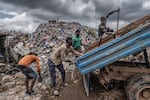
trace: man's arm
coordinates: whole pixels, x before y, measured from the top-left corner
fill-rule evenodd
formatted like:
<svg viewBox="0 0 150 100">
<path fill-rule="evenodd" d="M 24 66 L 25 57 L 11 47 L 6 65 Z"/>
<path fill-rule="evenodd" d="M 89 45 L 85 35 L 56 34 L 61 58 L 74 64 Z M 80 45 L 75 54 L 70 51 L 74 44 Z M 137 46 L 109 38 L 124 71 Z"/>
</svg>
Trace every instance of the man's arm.
<svg viewBox="0 0 150 100">
<path fill-rule="evenodd" d="M 41 70 L 40 65 L 40 61 L 38 57 L 36 57 L 36 62 L 37 72 L 40 72 Z"/>
<path fill-rule="evenodd" d="M 72 52 L 77 55 L 80 56 L 84 55 L 83 54 L 73 49 L 73 47 L 71 47 Z"/>
<path fill-rule="evenodd" d="M 112 11 L 107 14 L 106 19 L 112 14 L 116 12 L 120 12 L 120 9 L 115 9 L 117 10 Z"/>
<path fill-rule="evenodd" d="M 67 57 L 66 59 L 67 56 L 63 50 L 62 49 L 60 55 L 61 53 L 61 60 L 64 61 L 68 61 Z"/>
<path fill-rule="evenodd" d="M 37 56 L 36 62 L 38 75 L 39 75 L 38 81 L 41 82 L 42 80 L 41 73 L 40 62 L 38 57 Z"/>
</svg>

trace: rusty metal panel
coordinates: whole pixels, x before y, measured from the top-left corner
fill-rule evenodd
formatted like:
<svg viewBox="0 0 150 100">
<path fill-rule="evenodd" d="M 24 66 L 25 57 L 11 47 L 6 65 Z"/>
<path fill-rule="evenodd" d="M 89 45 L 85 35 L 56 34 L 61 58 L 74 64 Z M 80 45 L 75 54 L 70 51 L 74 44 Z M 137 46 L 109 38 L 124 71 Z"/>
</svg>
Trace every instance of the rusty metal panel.
<svg viewBox="0 0 150 100">
<path fill-rule="evenodd" d="M 118 38 L 103 45 L 102 46 L 95 49 L 91 51 L 84 54 L 84 55 L 77 59 L 76 63 L 78 68 L 82 74 L 86 74 L 100 68 L 102 68 L 122 58 L 136 53 L 143 50 L 148 47 L 150 46 L 150 24 L 146 24 L 148 25 L 144 25 L 144 26 L 134 30 Z"/>
</svg>

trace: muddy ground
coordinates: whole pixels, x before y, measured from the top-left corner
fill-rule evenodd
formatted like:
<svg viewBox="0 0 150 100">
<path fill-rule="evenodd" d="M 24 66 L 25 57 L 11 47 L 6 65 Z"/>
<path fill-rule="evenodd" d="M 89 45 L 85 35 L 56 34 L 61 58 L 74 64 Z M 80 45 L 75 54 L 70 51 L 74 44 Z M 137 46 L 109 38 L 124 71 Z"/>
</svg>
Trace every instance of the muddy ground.
<svg viewBox="0 0 150 100">
<path fill-rule="evenodd" d="M 124 90 L 105 90 L 102 88 L 103 89 L 98 88 L 100 89 L 95 89 L 90 91 L 90 95 L 88 96 L 87 96 L 83 87 L 82 77 L 83 76 L 79 74 L 78 70 L 77 69 L 73 80 L 71 80 L 70 75 L 71 77 L 70 73 L 67 73 L 67 80 L 68 86 L 67 86 L 63 88 L 58 88 L 58 89 L 60 92 L 60 96 L 55 96 L 51 97 L 51 99 L 47 99 L 50 97 L 46 95 L 45 94 L 45 97 L 43 93 L 43 98 L 41 99 L 46 100 L 52 100 L 52 99 L 55 100 L 125 100 L 125 97 Z M 49 91 L 51 91 L 50 89 Z M 50 95 L 52 96 L 52 94 Z"/>
</svg>

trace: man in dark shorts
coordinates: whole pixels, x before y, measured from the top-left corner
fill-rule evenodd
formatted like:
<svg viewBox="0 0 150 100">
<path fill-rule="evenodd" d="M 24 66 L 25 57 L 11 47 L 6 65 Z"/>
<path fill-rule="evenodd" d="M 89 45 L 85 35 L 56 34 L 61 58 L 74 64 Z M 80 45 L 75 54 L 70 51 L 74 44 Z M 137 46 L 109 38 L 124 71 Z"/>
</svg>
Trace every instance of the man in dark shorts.
<svg viewBox="0 0 150 100">
<path fill-rule="evenodd" d="M 37 75 L 33 69 L 32 69 L 30 65 L 35 62 L 36 63 L 37 71 L 39 75 L 38 80 L 40 83 L 42 81 L 41 74 L 41 68 L 39 67 L 41 67 L 39 62 L 39 58 L 38 58 L 37 54 L 33 53 L 31 53 L 25 56 L 19 61 L 18 66 L 23 74 L 26 76 L 26 83 L 25 81 L 26 87 L 26 94 L 32 95 L 36 95 L 38 93 L 32 90 L 34 89 L 32 89 L 36 80 L 37 76 Z M 31 79 L 31 85 L 29 88 L 29 82 Z"/>
</svg>

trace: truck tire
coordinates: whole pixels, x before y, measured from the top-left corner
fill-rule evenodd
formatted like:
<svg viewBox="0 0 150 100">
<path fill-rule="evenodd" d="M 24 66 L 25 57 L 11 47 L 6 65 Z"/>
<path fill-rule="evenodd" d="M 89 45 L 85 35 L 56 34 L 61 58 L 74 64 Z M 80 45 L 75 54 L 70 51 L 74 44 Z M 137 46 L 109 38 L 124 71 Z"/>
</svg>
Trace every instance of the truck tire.
<svg viewBox="0 0 150 100">
<path fill-rule="evenodd" d="M 136 75 L 132 77 L 129 79 L 131 81 L 128 81 L 128 84 L 126 88 L 126 94 L 127 100 L 150 100 L 150 74 L 140 74 Z"/>
</svg>

